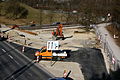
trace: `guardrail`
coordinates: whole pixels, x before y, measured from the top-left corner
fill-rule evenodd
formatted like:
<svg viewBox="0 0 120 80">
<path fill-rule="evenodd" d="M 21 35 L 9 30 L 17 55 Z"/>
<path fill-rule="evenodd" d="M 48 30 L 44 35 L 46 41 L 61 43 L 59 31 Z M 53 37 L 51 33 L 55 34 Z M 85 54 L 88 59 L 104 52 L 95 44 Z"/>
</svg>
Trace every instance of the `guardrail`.
<svg viewBox="0 0 120 80">
<path fill-rule="evenodd" d="M 49 25 L 42 25 L 30 26 L 31 25 L 24 26 L 20 26 L 20 29 L 26 30 L 30 30 L 43 29 L 53 28 L 57 28 L 59 26 L 57 25 L 53 25 L 47 24 Z M 86 27 L 79 24 L 73 24 L 71 25 L 64 25 L 62 26 L 66 27 L 79 26 L 83 28 Z"/>
<path fill-rule="evenodd" d="M 98 40 L 100 41 L 101 45 L 101 46 L 104 50 L 104 51 L 109 58 L 110 64 L 111 65 L 109 65 L 111 70 L 115 71 L 120 68 L 120 62 L 115 56 L 113 53 L 113 52 L 109 44 L 106 39 L 106 36 L 103 36 L 99 30 L 98 31 L 97 27 L 98 26 L 94 27 L 96 35 L 98 36 Z"/>
</svg>

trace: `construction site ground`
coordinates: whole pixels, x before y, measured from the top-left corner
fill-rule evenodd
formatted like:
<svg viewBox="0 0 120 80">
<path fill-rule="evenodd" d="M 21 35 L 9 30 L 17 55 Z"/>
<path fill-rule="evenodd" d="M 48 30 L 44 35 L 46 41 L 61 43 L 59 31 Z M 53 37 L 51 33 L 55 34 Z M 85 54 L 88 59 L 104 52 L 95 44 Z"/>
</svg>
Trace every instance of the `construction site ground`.
<svg viewBox="0 0 120 80">
<path fill-rule="evenodd" d="M 86 30 L 79 27 L 68 27 L 70 28 L 65 28 L 63 29 L 63 33 L 65 37 L 65 40 L 58 40 L 60 45 L 60 48 L 58 48 L 64 50 L 68 50 L 72 51 L 68 54 L 70 54 L 70 57 L 69 58 L 62 61 L 50 61 L 42 60 L 38 63 L 50 72 L 57 77 L 62 77 L 63 75 L 63 71 L 65 70 L 69 71 L 70 69 L 72 72 L 69 76 L 75 80 L 87 80 L 89 79 L 94 80 L 94 78 L 99 78 L 103 77 L 102 74 L 106 72 L 106 68 L 103 56 L 101 50 L 99 49 L 100 47 L 96 39 L 96 34 L 95 36 L 94 30 L 89 31 L 91 32 L 86 32 Z M 36 50 L 41 48 L 42 47 L 47 45 L 47 41 L 51 41 L 52 39 L 52 31 L 56 29 L 57 28 L 53 28 L 49 29 L 43 29 L 31 30 L 32 32 L 37 33 L 37 35 L 31 34 L 17 30 L 16 29 L 8 31 L 7 33 L 9 37 L 8 42 L 14 42 L 10 44 L 16 43 L 21 45 L 20 46 L 16 45 L 18 46 L 14 45 L 14 46 L 20 50 L 22 50 L 22 47 L 25 46 L 26 46 L 25 51 L 24 49 L 24 54 L 29 57 L 29 58 L 33 60 L 34 58 L 34 54 Z M 1 28 L 1 30 L 6 30 L 10 28 L 8 28 Z"/>
</svg>

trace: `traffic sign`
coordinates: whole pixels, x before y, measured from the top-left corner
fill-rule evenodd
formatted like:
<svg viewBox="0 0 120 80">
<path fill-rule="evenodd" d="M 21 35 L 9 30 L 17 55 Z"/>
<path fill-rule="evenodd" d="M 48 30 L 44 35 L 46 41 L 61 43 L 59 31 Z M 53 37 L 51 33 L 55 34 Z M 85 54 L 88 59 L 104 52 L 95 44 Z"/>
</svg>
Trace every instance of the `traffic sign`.
<svg viewBox="0 0 120 80">
<path fill-rule="evenodd" d="M 58 50 L 59 46 L 59 42 L 57 41 L 47 41 L 47 50 Z"/>
</svg>

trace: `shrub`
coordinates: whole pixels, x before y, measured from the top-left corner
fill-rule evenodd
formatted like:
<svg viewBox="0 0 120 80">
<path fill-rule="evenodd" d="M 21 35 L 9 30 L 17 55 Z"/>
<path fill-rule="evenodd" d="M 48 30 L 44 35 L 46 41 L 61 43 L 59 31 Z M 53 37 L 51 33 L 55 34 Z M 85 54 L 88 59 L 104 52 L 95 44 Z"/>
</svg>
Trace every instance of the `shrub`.
<svg viewBox="0 0 120 80">
<path fill-rule="evenodd" d="M 19 18 L 26 18 L 28 14 L 28 10 L 25 8 L 21 6 L 20 7 L 20 3 L 15 1 L 15 0 L 10 1 L 12 0 L 1 3 L 0 7 L 1 11 L 1 13 L 0 14 L 7 17 L 8 18 L 16 19 Z"/>
</svg>

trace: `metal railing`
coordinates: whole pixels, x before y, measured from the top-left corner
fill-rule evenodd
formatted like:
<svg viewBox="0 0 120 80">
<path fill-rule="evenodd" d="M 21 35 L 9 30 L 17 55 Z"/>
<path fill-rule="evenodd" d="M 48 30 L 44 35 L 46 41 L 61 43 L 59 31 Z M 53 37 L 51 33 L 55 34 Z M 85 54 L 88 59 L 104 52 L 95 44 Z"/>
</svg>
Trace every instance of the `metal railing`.
<svg viewBox="0 0 120 80">
<path fill-rule="evenodd" d="M 120 68 L 120 62 L 115 56 L 112 49 L 111 48 L 109 44 L 106 39 L 106 37 L 101 34 L 101 33 L 97 28 L 96 26 L 95 28 L 95 32 L 98 37 L 99 42 L 100 40 L 101 46 L 104 50 L 104 51 L 109 58 L 110 62 L 110 66 L 112 66 L 110 68 L 115 71 L 116 70 Z"/>
</svg>

